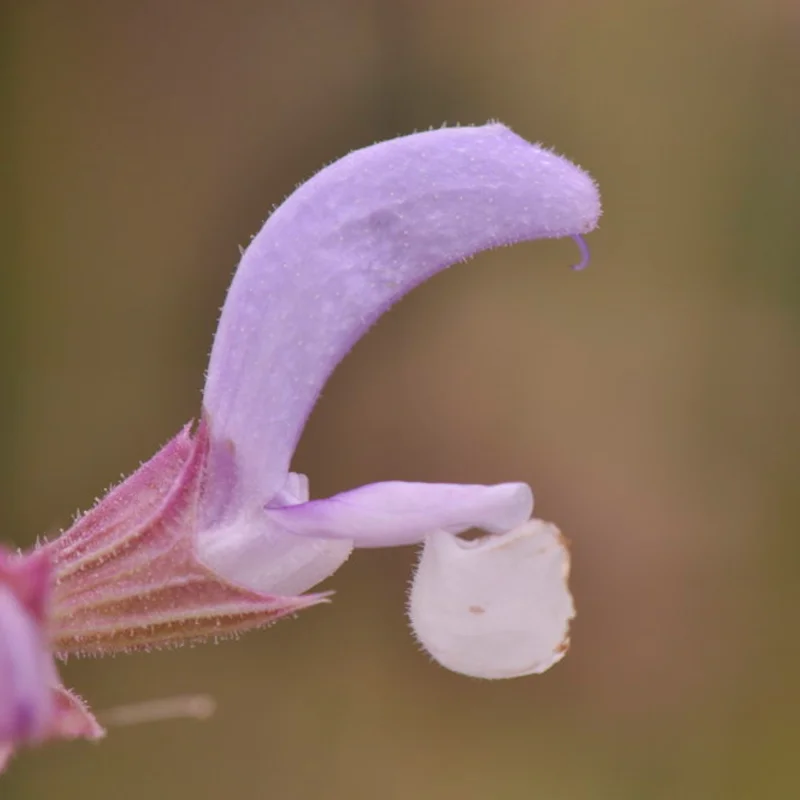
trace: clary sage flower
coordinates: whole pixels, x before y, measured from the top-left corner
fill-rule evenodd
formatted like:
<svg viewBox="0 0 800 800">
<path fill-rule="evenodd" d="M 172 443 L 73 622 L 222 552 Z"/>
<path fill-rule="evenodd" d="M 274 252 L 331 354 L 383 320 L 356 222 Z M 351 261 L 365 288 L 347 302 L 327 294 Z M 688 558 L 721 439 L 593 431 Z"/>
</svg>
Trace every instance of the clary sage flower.
<svg viewBox="0 0 800 800">
<path fill-rule="evenodd" d="M 527 142 L 499 124 L 424 132 L 361 149 L 332 164 L 297 189 L 272 215 L 244 253 L 223 308 L 210 359 L 201 416 L 60 536 L 23 555 L 0 551 L 0 770 L 14 748 L 58 737 L 98 738 L 103 732 L 81 700 L 61 685 L 53 657 L 139 650 L 228 635 L 260 626 L 328 599 L 326 594 L 304 594 L 336 571 L 356 548 L 421 545 L 420 561 L 410 590 L 409 618 L 418 640 L 431 656 L 450 670 L 482 678 L 506 678 L 544 671 L 564 655 L 574 610 L 567 584 L 569 554 L 556 526 L 532 518 L 533 496 L 527 484 L 461 485 L 391 482 L 372 484 L 325 499 L 310 500 L 308 478 L 290 471 L 292 457 L 306 421 L 327 378 L 352 346 L 393 302 L 436 273 L 484 249 L 545 237 L 574 237 L 588 258 L 581 235 L 595 228 L 600 212 L 598 192 L 587 174 L 563 158 Z M 459 537 L 471 528 L 485 532 L 481 539 Z"/>
</svg>

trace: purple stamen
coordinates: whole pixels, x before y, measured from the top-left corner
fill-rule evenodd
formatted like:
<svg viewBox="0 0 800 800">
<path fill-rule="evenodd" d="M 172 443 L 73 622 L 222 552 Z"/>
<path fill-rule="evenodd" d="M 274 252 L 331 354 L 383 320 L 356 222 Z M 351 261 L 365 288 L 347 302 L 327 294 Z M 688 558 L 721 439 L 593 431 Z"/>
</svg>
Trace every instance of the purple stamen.
<svg viewBox="0 0 800 800">
<path fill-rule="evenodd" d="M 577 264 L 573 265 L 571 269 L 578 271 L 585 269 L 589 265 L 590 259 L 590 252 L 587 244 L 581 235 L 573 235 L 572 238 L 579 247 L 581 254 L 581 261 Z"/>
</svg>

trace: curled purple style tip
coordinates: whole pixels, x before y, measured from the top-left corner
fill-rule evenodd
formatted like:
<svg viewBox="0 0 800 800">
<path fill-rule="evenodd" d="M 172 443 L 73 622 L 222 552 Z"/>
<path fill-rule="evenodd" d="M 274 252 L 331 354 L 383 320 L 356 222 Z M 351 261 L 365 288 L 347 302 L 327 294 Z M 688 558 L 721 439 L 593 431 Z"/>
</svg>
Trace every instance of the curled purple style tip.
<svg viewBox="0 0 800 800">
<path fill-rule="evenodd" d="M 590 259 L 590 252 L 587 244 L 581 235 L 573 235 L 571 238 L 576 242 L 581 254 L 581 258 L 580 262 L 572 266 L 572 269 L 578 271 L 585 269 L 589 265 Z"/>
</svg>

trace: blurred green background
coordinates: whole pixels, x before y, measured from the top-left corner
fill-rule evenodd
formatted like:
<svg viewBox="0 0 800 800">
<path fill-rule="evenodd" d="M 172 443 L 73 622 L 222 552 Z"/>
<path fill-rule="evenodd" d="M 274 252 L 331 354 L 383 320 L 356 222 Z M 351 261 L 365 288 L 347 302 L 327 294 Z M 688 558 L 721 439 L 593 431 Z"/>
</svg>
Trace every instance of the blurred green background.
<svg viewBox="0 0 800 800">
<path fill-rule="evenodd" d="M 574 543 L 573 586 L 579 610 L 569 658 L 544 676 L 499 683 L 479 682 L 444 672 L 419 652 L 406 628 L 404 605 L 413 551 L 359 552 L 330 582 L 337 601 L 230 644 L 67 664 L 63 675 L 97 709 L 179 693 L 210 692 L 220 709 L 209 723 L 177 721 L 114 730 L 102 745 L 56 744 L 17 759 L 0 786 L 2 800 L 183 798 L 531 800 L 799 797 L 798 511 L 800 302 L 798 218 L 800 175 L 800 11 L 795 0 L 539 0 L 279 0 L 18 1 L 4 5 L 4 48 L 11 93 L 3 124 L 10 167 L 0 302 L 2 333 L 2 537 L 19 546 L 56 531 L 196 414 L 216 316 L 239 253 L 273 206 L 322 165 L 358 146 L 426 127 L 499 118 L 527 138 L 544 142 L 586 167 L 599 180 L 606 208 L 601 230 L 590 237 L 594 265 L 579 276 L 567 268 L 577 255 L 571 242 L 534 243 L 483 255 L 421 287 L 385 318 L 339 369 L 309 423 L 295 466 L 310 475 L 314 496 L 388 478 L 475 482 L 528 480 L 537 494 L 539 515 L 558 522 Z"/>
</svg>

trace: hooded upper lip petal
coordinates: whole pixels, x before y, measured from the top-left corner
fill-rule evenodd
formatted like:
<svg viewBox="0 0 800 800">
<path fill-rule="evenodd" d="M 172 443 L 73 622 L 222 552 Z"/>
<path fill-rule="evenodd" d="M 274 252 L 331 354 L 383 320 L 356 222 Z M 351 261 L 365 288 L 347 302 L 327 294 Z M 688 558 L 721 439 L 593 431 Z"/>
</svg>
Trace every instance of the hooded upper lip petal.
<svg viewBox="0 0 800 800">
<path fill-rule="evenodd" d="M 211 464 L 235 458 L 237 488 L 230 504 L 267 503 L 284 484 L 295 445 L 320 390 L 337 363 L 385 310 L 411 289 L 435 273 L 482 250 L 523 240 L 576 235 L 592 230 L 600 214 L 599 192 L 589 176 L 570 162 L 515 135 L 501 124 L 442 129 L 396 139 L 357 151 L 327 167 L 300 187 L 275 211 L 244 253 L 224 306 L 211 355 L 204 397 L 212 434 Z"/>
</svg>

